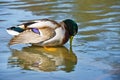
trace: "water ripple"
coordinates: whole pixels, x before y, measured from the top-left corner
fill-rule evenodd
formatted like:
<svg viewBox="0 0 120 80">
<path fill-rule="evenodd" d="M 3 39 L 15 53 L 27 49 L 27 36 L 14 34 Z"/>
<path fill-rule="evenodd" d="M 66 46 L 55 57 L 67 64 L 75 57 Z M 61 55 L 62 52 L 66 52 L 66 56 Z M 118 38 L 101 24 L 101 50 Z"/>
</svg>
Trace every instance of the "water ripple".
<svg viewBox="0 0 120 80">
<path fill-rule="evenodd" d="M 26 75 L 28 80 L 30 79 L 34 80 L 35 79 L 44 79 L 44 78 L 53 76 L 54 77 L 49 80 L 53 79 L 56 80 L 55 76 L 63 77 L 64 80 L 66 79 L 70 80 L 74 78 L 76 80 L 100 80 L 101 78 L 105 80 L 113 79 L 118 80 L 120 75 L 115 73 L 119 73 L 120 59 L 120 0 L 110 0 L 112 1 L 106 0 L 54 0 L 0 0 L 0 26 L 1 30 L 0 33 L 0 43 L 1 41 L 0 48 L 1 46 L 0 53 L 1 57 L 0 59 L 0 63 L 2 67 L 0 75 L 2 74 L 2 79 L 5 79 L 4 80 L 10 76 L 9 79 L 14 80 L 15 76 L 20 76 L 18 77 L 26 80 Z M 12 68 L 10 68 L 7 64 L 8 58 L 12 55 L 10 51 L 6 45 L 12 37 L 8 35 L 6 31 L 5 31 L 7 27 L 19 24 L 30 20 L 40 19 L 42 18 L 49 18 L 54 20 L 59 21 L 66 19 L 66 18 L 70 18 L 74 20 L 78 23 L 79 29 L 78 28 L 78 33 L 74 38 L 72 47 L 74 52 L 77 57 L 77 64 L 72 72 L 72 73 L 66 73 L 62 71 L 57 71 L 52 74 L 40 72 L 41 73 L 32 71 L 20 69 L 18 67 Z M 65 55 L 64 53 L 65 57 L 64 58 L 66 62 L 64 62 L 64 60 L 60 58 L 60 60 L 67 64 L 68 69 L 72 68 L 74 66 L 70 66 L 71 62 L 69 64 L 68 60 L 70 59 L 70 55 Z M 68 48 L 69 48 L 69 41 L 68 43 L 64 45 Z M 20 74 L 24 72 L 24 71 L 28 72 L 25 74 Z M 28 78 L 30 74 L 31 76 L 35 78 Z M 40 52 L 34 51 L 38 54 Z M 61 54 L 58 58 L 63 56 Z M 63 71 L 63 67 L 62 65 L 62 69 L 60 65 L 60 67 Z M 52 54 L 52 51 L 51 54 L 55 56 L 56 54 Z M 22 46 L 20 46 L 15 47 L 18 48 Z M 26 49 L 31 52 L 30 49 Z M 86 78 L 86 75 L 90 75 L 88 76 Z M 110 75 L 106 77 L 105 75 Z M 63 53 L 65 52 L 62 49 Z M 33 72 L 36 74 L 33 75 Z M 49 74 L 49 75 L 46 76 L 46 74 Z M 44 54 L 41 56 L 45 56 Z M 57 55 L 56 58 L 57 60 Z M 16 72 L 18 73 L 13 73 Z M 15 74 L 14 76 L 12 75 Z"/>
</svg>

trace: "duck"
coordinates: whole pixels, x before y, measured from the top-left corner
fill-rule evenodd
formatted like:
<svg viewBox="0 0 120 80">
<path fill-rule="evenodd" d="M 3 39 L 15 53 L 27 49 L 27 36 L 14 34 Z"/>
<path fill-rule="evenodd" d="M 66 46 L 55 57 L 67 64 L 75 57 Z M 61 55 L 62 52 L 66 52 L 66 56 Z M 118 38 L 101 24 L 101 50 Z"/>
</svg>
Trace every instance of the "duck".
<svg viewBox="0 0 120 80">
<path fill-rule="evenodd" d="M 7 28 L 6 30 L 8 33 L 9 34 L 13 36 L 13 38 L 9 41 L 8 45 L 23 44 L 30 44 L 40 46 L 61 46 L 68 42 L 70 38 L 70 45 L 72 45 L 72 41 L 74 36 L 77 34 L 78 30 L 78 26 L 76 22 L 74 20 L 70 19 L 66 19 L 60 22 L 54 21 L 56 20 L 46 19 L 38 19 L 40 20 L 35 20 L 26 22 L 18 25 Z"/>
</svg>

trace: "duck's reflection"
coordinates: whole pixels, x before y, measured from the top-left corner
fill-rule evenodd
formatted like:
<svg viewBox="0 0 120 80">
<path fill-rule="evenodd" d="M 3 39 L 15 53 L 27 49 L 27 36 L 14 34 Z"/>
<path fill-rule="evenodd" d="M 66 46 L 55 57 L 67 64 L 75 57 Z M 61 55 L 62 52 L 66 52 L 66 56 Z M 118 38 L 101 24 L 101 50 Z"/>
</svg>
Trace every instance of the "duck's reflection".
<svg viewBox="0 0 120 80">
<path fill-rule="evenodd" d="M 22 67 L 23 69 L 38 70 L 47 72 L 61 70 L 68 72 L 69 72 L 73 71 L 75 66 L 77 62 L 77 58 L 75 54 L 71 51 L 73 50 L 69 50 L 65 47 L 61 47 L 47 48 L 32 46 L 28 47 L 25 47 L 21 50 L 11 49 L 13 50 L 11 50 L 13 54 L 12 55 L 9 59 L 9 65 L 13 66 L 16 65 Z"/>
</svg>

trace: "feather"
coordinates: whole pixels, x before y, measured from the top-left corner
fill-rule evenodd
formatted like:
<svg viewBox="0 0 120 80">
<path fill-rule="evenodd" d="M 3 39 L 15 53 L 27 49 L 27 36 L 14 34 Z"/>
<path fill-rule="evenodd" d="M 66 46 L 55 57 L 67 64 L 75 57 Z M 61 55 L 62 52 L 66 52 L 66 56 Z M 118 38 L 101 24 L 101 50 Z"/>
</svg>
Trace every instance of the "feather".
<svg viewBox="0 0 120 80">
<path fill-rule="evenodd" d="M 54 29 L 61 26 L 60 24 L 55 21 L 48 19 L 42 19 L 34 21 L 34 23 L 27 26 L 27 28 L 44 28 L 42 27 L 46 26 L 50 28 L 53 28 Z"/>
<path fill-rule="evenodd" d="M 46 27 L 46 28 L 39 29 L 39 30 L 41 34 L 34 33 L 32 30 L 27 30 L 14 37 L 10 40 L 9 45 L 19 44 L 24 43 L 22 44 L 31 43 L 40 43 L 45 41 L 53 37 L 54 37 L 55 33 L 53 29 L 49 28 Z"/>
</svg>

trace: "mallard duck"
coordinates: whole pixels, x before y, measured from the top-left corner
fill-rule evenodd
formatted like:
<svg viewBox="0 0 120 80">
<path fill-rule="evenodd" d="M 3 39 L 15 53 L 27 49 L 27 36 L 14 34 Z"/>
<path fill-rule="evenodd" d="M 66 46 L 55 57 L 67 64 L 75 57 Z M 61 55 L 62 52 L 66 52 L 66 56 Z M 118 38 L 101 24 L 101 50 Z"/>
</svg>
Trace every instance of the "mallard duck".
<svg viewBox="0 0 120 80">
<path fill-rule="evenodd" d="M 60 46 L 64 44 L 70 39 L 70 43 L 72 43 L 73 36 L 75 36 L 77 34 L 78 30 L 78 26 L 76 22 L 70 19 L 62 20 L 64 21 L 60 22 L 59 23 L 53 20 L 47 19 L 39 19 L 41 20 L 36 20 L 24 23 L 13 27 L 7 28 L 7 32 L 12 35 L 15 36 L 10 40 L 9 45 L 20 44 L 30 44 L 42 46 Z"/>
</svg>

